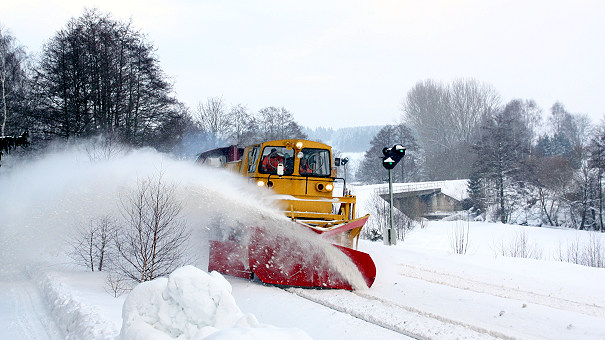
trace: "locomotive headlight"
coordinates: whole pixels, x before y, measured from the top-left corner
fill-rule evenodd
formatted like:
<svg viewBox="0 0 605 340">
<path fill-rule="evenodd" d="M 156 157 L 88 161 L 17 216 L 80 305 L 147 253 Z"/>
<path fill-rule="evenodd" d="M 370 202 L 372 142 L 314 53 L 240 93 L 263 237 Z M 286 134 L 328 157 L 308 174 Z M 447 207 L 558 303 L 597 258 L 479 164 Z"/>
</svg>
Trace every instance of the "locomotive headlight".
<svg viewBox="0 0 605 340">
<path fill-rule="evenodd" d="M 333 184 L 329 183 L 327 184 L 321 183 L 317 183 L 316 186 L 316 190 L 322 192 L 329 192 L 333 190 Z"/>
<path fill-rule="evenodd" d="M 295 146 L 296 146 L 296 148 L 300 150 L 300 148 L 301 150 L 303 146 L 303 142 L 302 141 L 298 141 Z"/>
<path fill-rule="evenodd" d="M 260 180 L 258 181 L 257 182 L 257 186 L 261 187 L 265 186 L 265 185 L 264 181 Z"/>
</svg>

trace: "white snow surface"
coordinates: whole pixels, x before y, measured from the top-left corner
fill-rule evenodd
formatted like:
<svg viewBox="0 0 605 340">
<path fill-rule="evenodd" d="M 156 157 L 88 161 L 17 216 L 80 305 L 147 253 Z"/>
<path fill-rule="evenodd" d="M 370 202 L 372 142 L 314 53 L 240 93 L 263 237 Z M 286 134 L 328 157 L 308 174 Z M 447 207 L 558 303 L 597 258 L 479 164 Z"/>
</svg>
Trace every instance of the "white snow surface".
<svg viewBox="0 0 605 340">
<path fill-rule="evenodd" d="M 369 253 L 377 264 L 377 278 L 372 288 L 353 291 L 284 288 L 206 272 L 208 232 L 227 224 L 264 223 L 283 227 L 277 209 L 256 207 L 266 200 L 266 194 L 232 174 L 200 168 L 184 161 L 176 161 L 149 150 L 132 152 L 104 161 L 90 162 L 86 154 L 77 149 L 53 153 L 40 160 L 0 171 L 0 337 L 14 339 L 394 339 L 416 338 L 421 339 L 605 339 L 605 270 L 560 261 L 561 255 L 572 248 L 605 243 L 605 234 L 565 229 L 529 227 L 494 223 L 453 221 L 428 222 L 425 228 L 416 228 L 395 246 L 386 246 L 379 242 L 360 241 L 359 250 Z M 106 285 L 104 272 L 89 272 L 75 265 L 65 255 L 68 237 L 75 227 L 93 217 L 116 211 L 118 196 L 141 177 L 159 170 L 163 170 L 164 177 L 176 183 L 192 233 L 194 262 L 173 272 L 170 276 L 137 285 L 130 293 L 115 298 Z M 516 242 L 521 234 L 536 255 L 533 259 L 503 256 L 502 249 Z M 454 254 L 452 240 L 461 229 L 467 231 L 468 251 L 464 254 Z M 369 185 L 351 188 L 359 197 L 359 213 L 374 188 Z M 453 191 L 465 189 L 460 183 L 449 183 Z"/>
</svg>

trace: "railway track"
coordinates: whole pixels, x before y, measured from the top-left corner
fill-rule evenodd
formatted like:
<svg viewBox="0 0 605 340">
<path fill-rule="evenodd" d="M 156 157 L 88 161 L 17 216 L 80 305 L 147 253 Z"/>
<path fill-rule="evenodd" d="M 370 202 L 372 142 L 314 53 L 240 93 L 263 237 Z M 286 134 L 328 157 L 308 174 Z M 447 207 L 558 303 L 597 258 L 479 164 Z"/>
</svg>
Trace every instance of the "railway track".
<svg viewBox="0 0 605 340">
<path fill-rule="evenodd" d="M 369 290 L 357 291 L 313 290 L 297 288 L 286 288 L 288 292 L 320 305 L 392 331 L 412 339 L 541 339 L 600 338 L 603 333 L 602 323 L 605 318 L 605 308 L 599 299 L 587 300 L 560 290 L 560 286 L 542 286 L 542 280 L 535 284 L 522 284 L 528 279 L 524 277 L 509 277 L 502 273 L 493 272 L 488 275 L 469 275 L 455 267 L 432 268 L 400 263 L 382 272 L 390 272 L 397 278 L 383 280 Z"/>
<path fill-rule="evenodd" d="M 411 339 L 516 339 L 504 334 L 465 323 L 427 312 L 407 305 L 390 301 L 362 292 L 337 291 L 333 290 L 314 290 L 298 288 L 286 288 L 285 290 L 300 297 L 336 311 L 347 314 L 375 325 L 391 330 Z"/>
<path fill-rule="evenodd" d="M 530 303 L 560 310 L 576 312 L 590 316 L 605 319 L 605 306 L 594 303 L 589 303 L 562 298 L 549 293 L 538 292 L 518 287 L 514 287 L 484 282 L 452 273 L 428 269 L 413 265 L 405 264 L 400 267 L 402 274 L 408 277 L 417 279 L 436 284 L 473 292 L 478 293 L 486 294 L 507 299 L 514 299 Z"/>
</svg>

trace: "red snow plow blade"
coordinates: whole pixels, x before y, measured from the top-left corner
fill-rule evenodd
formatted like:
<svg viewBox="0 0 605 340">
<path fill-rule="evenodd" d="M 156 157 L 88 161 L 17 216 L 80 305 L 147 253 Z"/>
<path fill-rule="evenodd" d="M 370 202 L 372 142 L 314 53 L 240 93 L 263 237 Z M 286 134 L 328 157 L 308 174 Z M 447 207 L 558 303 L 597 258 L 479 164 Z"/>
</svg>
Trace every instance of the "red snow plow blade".
<svg viewBox="0 0 605 340">
<path fill-rule="evenodd" d="M 366 253 L 337 245 L 331 244 L 318 245 L 316 240 L 292 239 L 285 237 L 272 236 L 258 228 L 254 228 L 247 246 L 235 241 L 210 241 L 209 272 L 214 270 L 228 275 L 251 279 L 254 273 L 262 282 L 270 284 L 304 287 L 315 287 L 351 290 L 365 286 L 369 287 L 373 284 L 376 274 L 376 267 L 370 256 Z"/>
</svg>

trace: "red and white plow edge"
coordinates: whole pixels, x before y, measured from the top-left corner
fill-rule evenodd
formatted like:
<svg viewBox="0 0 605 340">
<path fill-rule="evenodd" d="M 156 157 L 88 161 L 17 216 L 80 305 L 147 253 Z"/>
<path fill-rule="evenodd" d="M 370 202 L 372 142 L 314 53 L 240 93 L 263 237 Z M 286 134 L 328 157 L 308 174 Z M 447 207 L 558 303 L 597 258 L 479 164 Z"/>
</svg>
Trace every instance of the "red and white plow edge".
<svg viewBox="0 0 605 340">
<path fill-rule="evenodd" d="M 260 228 L 251 228 L 251 234 L 247 245 L 234 241 L 210 241 L 209 262 L 208 271 L 216 271 L 228 275 L 250 279 L 255 275 L 263 282 L 270 284 L 304 287 L 315 287 L 354 290 L 354 286 L 342 273 L 334 262 L 329 260 L 328 253 L 303 240 L 271 236 Z M 373 284 L 376 274 L 376 267 L 369 254 L 349 248 L 332 244 L 333 249 L 347 256 L 356 267 L 368 288 Z M 338 232 L 342 232 L 364 224 L 368 217 L 338 227 Z M 334 232 L 326 232 L 329 237 Z"/>
</svg>

